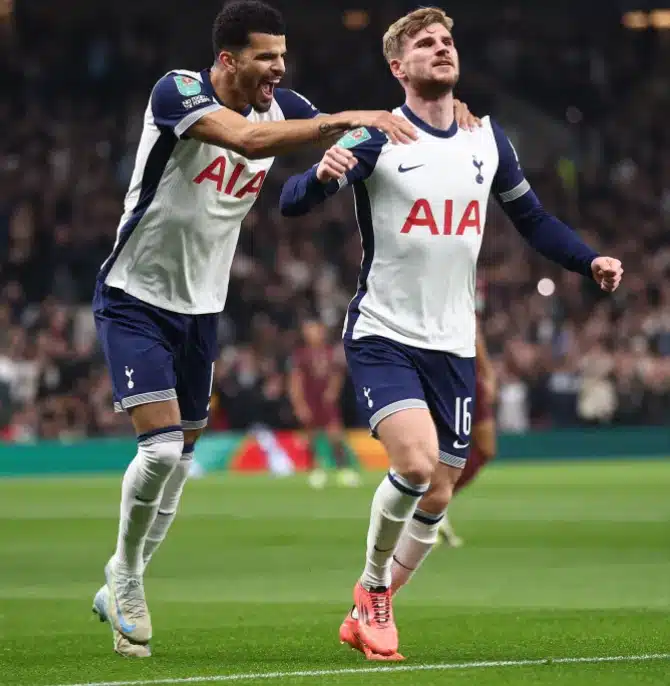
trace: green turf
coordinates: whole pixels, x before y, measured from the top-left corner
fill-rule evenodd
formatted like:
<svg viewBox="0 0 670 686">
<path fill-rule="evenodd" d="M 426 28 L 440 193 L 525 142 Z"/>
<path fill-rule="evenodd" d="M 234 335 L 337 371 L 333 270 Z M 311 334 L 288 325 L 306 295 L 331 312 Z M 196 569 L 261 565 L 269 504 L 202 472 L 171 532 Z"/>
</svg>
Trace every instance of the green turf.
<svg viewBox="0 0 670 686">
<path fill-rule="evenodd" d="M 337 630 L 350 601 L 351 588 L 361 567 L 369 501 L 379 475 L 371 475 L 360 490 L 309 491 L 303 477 L 281 480 L 223 475 L 188 484 L 180 517 L 148 571 L 146 585 L 154 623 L 154 658 L 143 661 L 124 660 L 111 653 L 111 635 L 90 615 L 90 604 L 115 538 L 119 479 L 35 480 L 0 481 L 0 685 L 37 686 L 312 670 L 362 669 L 379 666 L 338 645 Z M 437 549 L 414 581 L 396 600 L 396 614 L 408 667 L 440 664 L 670 653 L 670 461 L 494 466 L 452 506 L 452 519 L 468 543 L 462 550 Z M 588 664 L 548 664 L 366 674 L 341 674 L 243 680 L 241 684 L 342 684 L 346 686 L 555 684 L 615 686 L 670 683 L 670 659 Z"/>
</svg>

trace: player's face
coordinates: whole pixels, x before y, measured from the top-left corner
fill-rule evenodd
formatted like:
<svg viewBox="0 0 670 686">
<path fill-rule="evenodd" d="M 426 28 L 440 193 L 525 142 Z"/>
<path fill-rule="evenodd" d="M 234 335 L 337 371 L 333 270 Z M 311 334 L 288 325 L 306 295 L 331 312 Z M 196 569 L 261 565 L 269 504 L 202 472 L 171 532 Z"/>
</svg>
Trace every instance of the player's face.
<svg viewBox="0 0 670 686">
<path fill-rule="evenodd" d="M 438 94 L 453 90 L 459 78 L 459 59 L 452 35 L 446 27 L 440 24 L 433 24 L 419 31 L 415 36 L 407 39 L 402 57 L 392 61 L 391 68 L 395 76 L 420 91 L 425 90 Z"/>
<path fill-rule="evenodd" d="M 250 105 L 259 112 L 266 112 L 271 108 L 275 88 L 285 74 L 286 41 L 284 36 L 276 36 L 268 34 L 250 33 L 250 45 L 237 54 L 237 70 L 236 79 L 238 88 L 246 97 Z"/>
</svg>

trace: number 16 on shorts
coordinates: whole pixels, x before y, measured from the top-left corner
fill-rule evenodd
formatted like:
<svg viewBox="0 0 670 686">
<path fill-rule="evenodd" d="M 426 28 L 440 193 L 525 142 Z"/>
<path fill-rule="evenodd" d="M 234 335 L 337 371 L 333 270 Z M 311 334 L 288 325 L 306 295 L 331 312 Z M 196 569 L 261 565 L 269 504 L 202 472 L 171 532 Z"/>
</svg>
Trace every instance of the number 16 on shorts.
<svg viewBox="0 0 670 686">
<path fill-rule="evenodd" d="M 472 397 L 458 397 L 455 399 L 454 422 L 454 432 L 458 437 L 453 444 L 454 449 L 464 449 L 468 447 L 472 426 L 472 416 L 471 411 Z"/>
</svg>

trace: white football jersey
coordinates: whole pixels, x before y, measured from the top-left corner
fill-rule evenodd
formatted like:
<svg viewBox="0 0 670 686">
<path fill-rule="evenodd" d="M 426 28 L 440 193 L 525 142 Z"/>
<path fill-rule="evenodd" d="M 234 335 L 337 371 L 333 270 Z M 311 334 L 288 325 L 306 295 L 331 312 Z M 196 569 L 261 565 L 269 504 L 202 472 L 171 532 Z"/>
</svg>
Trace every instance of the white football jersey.
<svg viewBox="0 0 670 686">
<path fill-rule="evenodd" d="M 434 129 L 416 117 L 404 106 L 394 112 L 406 116 L 417 125 L 419 140 L 407 145 L 393 145 L 377 131 L 361 129 L 350 139 L 345 137 L 341 144 L 352 148 L 359 157 L 363 148 L 377 151 L 376 160 L 370 159 L 358 172 L 363 178 L 350 174 L 346 181 L 353 182 L 357 217 L 361 233 L 364 253 L 358 292 L 350 304 L 344 327 L 344 336 L 354 339 L 377 335 L 423 349 L 440 350 L 464 357 L 474 357 L 476 328 L 475 311 L 476 265 L 482 242 L 489 195 L 499 167 L 499 149 L 490 119 L 485 117 L 481 128 L 470 131 L 460 130 L 455 123 L 449 130 Z M 522 173 L 509 198 L 518 197 L 530 188 Z"/>
<path fill-rule="evenodd" d="M 305 173 L 291 177 L 283 186 L 280 203 L 284 216 L 299 216 L 349 184 L 353 186 L 356 214 L 362 239 L 363 257 L 358 291 L 349 305 L 343 338 L 357 340 L 365 337 L 378 336 L 421 349 L 436 350 L 464 357 L 475 357 L 476 315 L 476 267 L 485 225 L 488 198 L 491 192 L 522 236 L 537 251 L 566 268 L 591 277 L 591 263 L 598 254 L 580 240 L 572 229 L 545 211 L 525 177 L 514 148 L 498 124 L 486 116 L 481 127 L 472 131 L 460 130 L 455 123 L 447 130 L 434 129 L 405 106 L 394 111 L 410 120 L 418 130 L 419 139 L 405 145 L 391 145 L 385 135 L 376 129 L 360 128 L 345 135 L 338 144 L 352 151 L 358 164 L 338 181 L 320 182 L 316 175 L 316 165 Z"/>
<path fill-rule="evenodd" d="M 242 222 L 256 200 L 274 158 L 250 160 L 230 150 L 189 138 L 186 131 L 204 115 L 225 107 L 214 92 L 208 70 L 197 72 L 175 70 L 162 77 L 153 88 L 145 113 L 143 130 L 113 252 L 101 268 L 99 279 L 109 286 L 118 288 L 143 301 L 170 311 L 186 314 L 216 313 L 223 310 L 228 288 L 230 271 Z M 312 118 L 319 113 L 309 101 L 291 90 L 277 89 L 269 112 L 259 113 L 250 107 L 242 114 L 254 122 Z"/>
</svg>

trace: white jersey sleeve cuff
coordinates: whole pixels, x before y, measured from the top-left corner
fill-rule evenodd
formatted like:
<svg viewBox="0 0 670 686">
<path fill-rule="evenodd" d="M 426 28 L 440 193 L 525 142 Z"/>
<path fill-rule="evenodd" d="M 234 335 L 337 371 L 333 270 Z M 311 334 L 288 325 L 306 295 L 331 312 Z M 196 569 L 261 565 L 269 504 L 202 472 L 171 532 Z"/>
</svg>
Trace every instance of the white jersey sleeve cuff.
<svg viewBox="0 0 670 686">
<path fill-rule="evenodd" d="M 203 108 L 190 113 L 182 119 L 174 128 L 174 132 L 177 137 L 181 138 L 188 128 L 194 124 L 205 115 L 222 109 L 222 106 L 217 103 L 214 103 Z"/>
<path fill-rule="evenodd" d="M 513 201 L 521 197 L 531 189 L 530 185 L 528 181 L 524 178 L 518 185 L 510 190 L 500 193 L 499 196 L 501 202 L 505 203 Z"/>
</svg>

